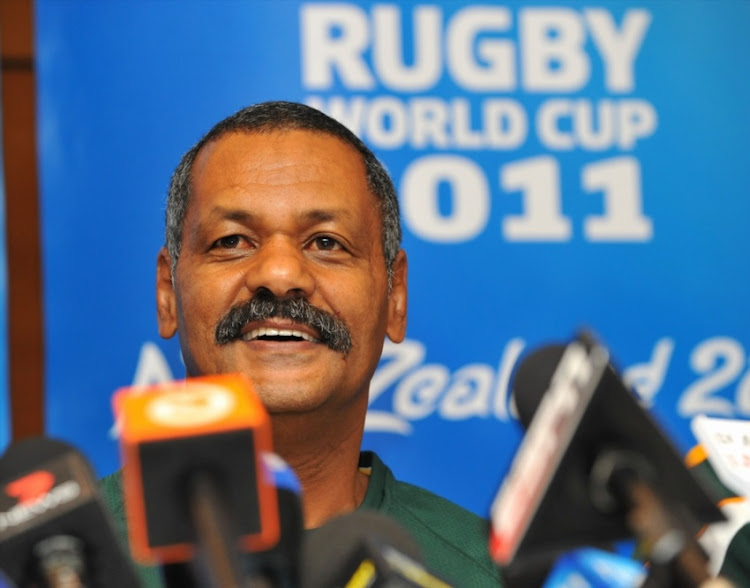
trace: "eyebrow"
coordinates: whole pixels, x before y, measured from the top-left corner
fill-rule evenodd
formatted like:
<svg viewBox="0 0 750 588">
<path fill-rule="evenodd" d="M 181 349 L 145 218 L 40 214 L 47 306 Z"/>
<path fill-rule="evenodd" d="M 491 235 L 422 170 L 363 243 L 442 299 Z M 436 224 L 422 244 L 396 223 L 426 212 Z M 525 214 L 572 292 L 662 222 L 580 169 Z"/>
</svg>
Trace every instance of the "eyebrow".
<svg viewBox="0 0 750 588">
<path fill-rule="evenodd" d="M 333 209 L 329 210 L 319 209 L 313 209 L 306 211 L 300 215 L 301 219 L 308 222 L 327 222 L 334 221 L 341 218 L 353 218 L 352 212 L 346 209 Z M 210 216 L 218 219 L 234 221 L 241 223 L 250 223 L 257 217 L 251 212 L 245 210 L 216 206 L 211 211 Z"/>
<path fill-rule="evenodd" d="M 253 213 L 238 209 L 233 209 L 217 206 L 210 211 L 210 216 L 218 219 L 236 221 L 242 223 L 251 221 L 254 217 Z"/>
<path fill-rule="evenodd" d="M 352 215 L 347 211 L 337 210 L 336 211 L 320 210 L 313 210 L 307 211 L 302 216 L 305 220 L 313 222 L 326 222 L 333 221 L 342 216 L 349 217 Z"/>
</svg>

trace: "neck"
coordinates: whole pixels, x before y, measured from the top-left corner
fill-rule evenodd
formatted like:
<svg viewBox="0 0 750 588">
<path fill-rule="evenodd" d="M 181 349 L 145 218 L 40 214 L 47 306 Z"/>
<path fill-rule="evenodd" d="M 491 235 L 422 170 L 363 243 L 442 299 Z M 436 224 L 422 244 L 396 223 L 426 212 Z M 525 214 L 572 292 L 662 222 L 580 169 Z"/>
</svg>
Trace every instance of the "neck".
<svg viewBox="0 0 750 588">
<path fill-rule="evenodd" d="M 310 426 L 309 415 L 273 415 L 274 449 L 293 469 L 301 483 L 305 528 L 319 527 L 332 517 L 355 510 L 361 503 L 367 489 L 369 478 L 358 470 L 359 455 L 364 425 L 364 418 L 352 421 L 328 420 L 319 427 Z M 339 426 L 332 426 L 330 422 L 355 422 L 350 427 L 343 429 Z"/>
</svg>

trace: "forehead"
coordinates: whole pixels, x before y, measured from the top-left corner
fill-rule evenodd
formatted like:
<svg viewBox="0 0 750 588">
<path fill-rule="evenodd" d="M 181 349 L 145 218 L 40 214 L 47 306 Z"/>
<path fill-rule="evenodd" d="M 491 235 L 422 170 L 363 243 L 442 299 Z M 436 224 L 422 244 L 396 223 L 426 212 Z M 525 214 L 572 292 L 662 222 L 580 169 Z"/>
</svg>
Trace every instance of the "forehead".
<svg viewBox="0 0 750 588">
<path fill-rule="evenodd" d="M 192 195 L 205 202 L 206 198 L 228 192 L 258 194 L 268 193 L 276 196 L 286 194 L 302 194 L 308 191 L 316 193 L 319 198 L 341 196 L 354 205 L 377 206 L 377 202 L 368 185 L 363 157 L 354 147 L 337 137 L 324 133 L 305 130 L 284 130 L 265 132 L 230 132 L 206 144 L 195 159 L 191 175 Z"/>
</svg>

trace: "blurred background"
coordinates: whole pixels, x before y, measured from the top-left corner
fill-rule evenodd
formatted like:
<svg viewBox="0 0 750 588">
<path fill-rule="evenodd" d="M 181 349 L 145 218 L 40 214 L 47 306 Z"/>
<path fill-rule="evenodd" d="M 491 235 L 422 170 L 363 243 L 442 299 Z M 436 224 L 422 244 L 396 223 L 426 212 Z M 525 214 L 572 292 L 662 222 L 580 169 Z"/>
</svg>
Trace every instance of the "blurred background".
<svg viewBox="0 0 750 588">
<path fill-rule="evenodd" d="M 521 437 L 509 400 L 512 371 L 525 352 L 550 341 L 567 341 L 583 328 L 594 332 L 683 455 L 695 442 L 689 423 L 698 414 L 739 418 L 750 416 L 750 275 L 746 242 L 750 220 L 749 114 L 750 3 L 743 0 L 485 2 L 274 2 L 0 0 L 0 15 L 5 259 L 0 326 L 5 347 L 0 356 L 0 442 L 42 433 L 68 439 L 92 460 L 100 476 L 119 468 L 109 400 L 117 388 L 184 377 L 177 341 L 157 337 L 153 291 L 156 254 L 162 242 L 165 190 L 180 156 L 217 121 L 246 105 L 272 99 L 303 101 L 340 119 L 366 141 L 389 168 L 399 192 L 410 271 L 409 326 L 405 343 L 386 346 L 371 392 L 365 447 L 377 450 L 399 478 L 420 484 L 485 516 Z"/>
</svg>

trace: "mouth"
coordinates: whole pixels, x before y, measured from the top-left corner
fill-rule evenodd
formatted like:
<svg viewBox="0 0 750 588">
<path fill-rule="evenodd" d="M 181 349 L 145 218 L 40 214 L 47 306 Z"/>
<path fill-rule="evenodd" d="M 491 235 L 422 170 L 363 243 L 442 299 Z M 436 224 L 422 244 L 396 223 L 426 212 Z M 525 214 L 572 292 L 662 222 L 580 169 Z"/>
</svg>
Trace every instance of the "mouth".
<svg viewBox="0 0 750 588">
<path fill-rule="evenodd" d="M 251 330 L 241 336 L 243 341 L 254 341 L 291 342 L 298 342 L 305 341 L 313 343 L 320 343 L 319 339 L 314 337 L 310 334 L 296 329 L 287 328 L 265 327 L 260 327 Z"/>
<path fill-rule="evenodd" d="M 218 345 L 225 345 L 237 341 L 242 341 L 274 349 L 274 345 L 291 345 L 286 350 L 301 350 L 304 346 L 321 344 L 338 353 L 347 354 L 352 350 L 352 338 L 349 329 L 344 321 L 335 315 L 313 306 L 306 298 L 276 298 L 272 293 L 262 290 L 249 300 L 235 305 L 216 323 L 214 338 Z M 285 348 L 278 346 L 277 351 Z"/>
</svg>

